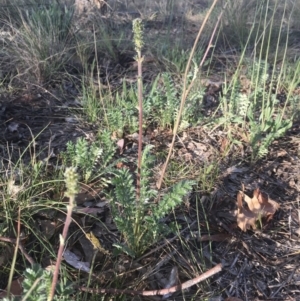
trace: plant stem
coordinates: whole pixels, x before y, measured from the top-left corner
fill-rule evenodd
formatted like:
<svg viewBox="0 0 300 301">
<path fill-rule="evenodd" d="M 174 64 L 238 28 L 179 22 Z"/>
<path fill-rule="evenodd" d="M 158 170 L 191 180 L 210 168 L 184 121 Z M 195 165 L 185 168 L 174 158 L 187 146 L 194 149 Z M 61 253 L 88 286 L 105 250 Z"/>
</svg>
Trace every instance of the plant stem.
<svg viewBox="0 0 300 301">
<path fill-rule="evenodd" d="M 142 64 L 143 58 L 141 55 L 141 51 L 137 51 L 138 57 L 137 56 L 138 71 L 138 91 L 139 111 L 139 128 L 138 149 L 138 162 L 137 183 L 137 203 L 140 199 L 140 192 L 141 172 L 142 152 L 142 145 L 143 125 L 143 97 L 142 92 L 143 94 L 142 81 Z"/>
<path fill-rule="evenodd" d="M 48 297 L 47 301 L 51 301 L 53 299 L 55 292 L 56 286 L 58 279 L 60 266 L 62 259 L 64 249 L 65 241 L 67 237 L 69 227 L 71 223 L 72 215 L 73 205 L 75 201 L 75 197 L 73 196 L 74 197 L 70 197 L 70 201 L 68 206 L 67 207 L 67 215 L 62 235 L 60 237 L 60 244 L 59 249 L 57 255 L 57 259 L 54 272 L 53 277 L 51 288 Z"/>
<path fill-rule="evenodd" d="M 175 125 L 173 131 L 173 136 L 171 144 L 167 158 L 165 163 L 162 169 L 160 177 L 157 183 L 157 188 L 160 189 L 162 184 L 163 178 L 169 161 L 172 154 L 179 125 L 185 102 L 188 95 L 193 85 L 195 77 L 187 88 L 187 79 L 188 73 L 190 69 L 191 63 L 199 40 L 205 26 L 218 0 L 214 0 L 209 10 L 205 16 L 204 20 L 199 30 L 189 57 L 185 71 L 183 82 L 183 89 L 180 106 L 179 111 Z M 204 56 L 201 62 L 203 64 L 208 53 L 208 51 L 206 51 Z M 223 9 L 219 17 L 215 27 L 216 28 L 223 13 Z M 209 43 L 208 48 L 212 47 Z M 212 38 L 216 31 L 214 30 Z M 227 6 L 228 0 L 225 5 Z"/>
<path fill-rule="evenodd" d="M 65 174 L 65 179 L 67 190 L 65 194 L 69 199 L 69 205 L 67 205 L 67 214 L 65 223 L 62 235 L 60 235 L 60 243 L 57 256 L 57 259 L 53 276 L 52 283 L 47 300 L 48 301 L 52 301 L 54 296 L 57 283 L 58 279 L 60 266 L 62 259 L 65 243 L 70 225 L 72 221 L 72 213 L 75 203 L 75 197 L 78 192 L 78 176 L 75 168 L 67 168 Z"/>
<path fill-rule="evenodd" d="M 19 246 L 20 242 L 20 231 L 21 233 L 20 227 L 21 229 L 20 223 L 21 210 L 19 206 L 18 212 L 18 216 L 17 231 L 17 236 L 15 248 L 10 272 L 9 277 L 7 288 L 7 294 L 8 298 L 10 296 L 11 286 L 15 269 L 16 262 L 18 251 Z"/>
</svg>

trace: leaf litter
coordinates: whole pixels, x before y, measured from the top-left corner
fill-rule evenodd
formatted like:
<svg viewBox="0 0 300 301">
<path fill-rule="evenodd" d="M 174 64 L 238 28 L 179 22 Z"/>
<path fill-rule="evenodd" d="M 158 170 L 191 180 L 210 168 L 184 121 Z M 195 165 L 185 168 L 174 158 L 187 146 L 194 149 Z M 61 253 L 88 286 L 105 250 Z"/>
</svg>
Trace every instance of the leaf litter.
<svg viewBox="0 0 300 301">
<path fill-rule="evenodd" d="M 237 197 L 237 206 L 238 208 L 236 212 L 237 220 L 237 224 L 239 228 L 243 231 L 251 228 L 256 229 L 256 222 L 262 218 L 267 218 L 267 222 L 271 219 L 279 207 L 279 204 L 270 198 L 258 188 L 253 191 L 253 197 L 251 198 L 243 192 L 239 190 Z M 243 206 L 243 200 L 248 204 L 248 208 Z"/>
</svg>

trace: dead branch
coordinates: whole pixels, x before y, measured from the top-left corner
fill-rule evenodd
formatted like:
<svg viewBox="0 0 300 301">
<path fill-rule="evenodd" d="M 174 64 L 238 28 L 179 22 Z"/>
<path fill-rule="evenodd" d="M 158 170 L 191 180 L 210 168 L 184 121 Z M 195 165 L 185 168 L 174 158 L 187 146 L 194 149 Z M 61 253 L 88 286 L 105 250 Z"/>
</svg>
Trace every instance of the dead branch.
<svg viewBox="0 0 300 301">
<path fill-rule="evenodd" d="M 77 288 L 81 291 L 87 292 L 95 294 L 101 294 L 99 293 L 105 294 L 109 293 L 110 294 L 120 294 L 135 295 L 146 296 L 165 295 L 169 293 L 173 293 L 182 290 L 186 289 L 205 280 L 210 277 L 214 275 L 222 270 L 222 264 L 218 264 L 213 268 L 193 279 L 185 282 L 179 285 L 173 286 L 174 287 L 159 290 L 143 291 L 128 290 L 114 289 L 98 289 L 83 287 L 81 287 Z"/>
</svg>

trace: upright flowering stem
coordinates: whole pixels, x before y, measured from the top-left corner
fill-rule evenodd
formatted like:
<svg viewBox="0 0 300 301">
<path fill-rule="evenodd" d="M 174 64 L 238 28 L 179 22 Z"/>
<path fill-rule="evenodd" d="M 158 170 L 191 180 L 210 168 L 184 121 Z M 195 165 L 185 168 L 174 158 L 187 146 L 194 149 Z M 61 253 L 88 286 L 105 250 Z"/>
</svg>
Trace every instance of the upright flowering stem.
<svg viewBox="0 0 300 301">
<path fill-rule="evenodd" d="M 139 109 L 139 128 L 138 151 L 138 163 L 137 186 L 137 202 L 139 202 L 140 196 L 141 169 L 142 155 L 142 143 L 143 121 L 143 98 L 142 75 L 142 66 L 143 58 L 141 52 L 143 45 L 143 27 L 142 20 L 138 18 L 133 21 L 133 28 L 134 38 L 135 50 L 137 54 L 135 57 L 138 65 L 138 80 L 137 78 Z"/>
<path fill-rule="evenodd" d="M 60 244 L 57 256 L 56 264 L 53 276 L 51 288 L 48 297 L 47 301 L 51 301 L 53 299 L 58 279 L 60 266 L 62 259 L 66 238 L 67 238 L 68 230 L 72 220 L 72 211 L 75 205 L 75 197 L 78 192 L 78 176 L 76 172 L 75 168 L 67 168 L 65 172 L 65 179 L 67 190 L 65 194 L 69 199 L 69 204 L 67 207 L 67 214 L 65 223 L 62 235 L 60 235 Z"/>
<path fill-rule="evenodd" d="M 142 19 L 138 18 L 133 21 L 133 26 L 134 40 L 135 50 L 137 54 L 135 57 L 138 67 L 138 75 L 137 84 L 138 88 L 139 114 L 139 127 L 138 150 L 138 160 L 137 179 L 136 202 L 137 209 L 136 211 L 137 213 L 135 219 L 135 224 L 134 235 L 138 234 L 139 230 L 141 211 L 141 186 L 140 188 L 141 182 L 141 174 L 142 152 L 142 145 L 143 123 L 143 98 L 142 75 L 142 66 L 143 58 L 141 52 L 143 45 L 143 28 Z"/>
</svg>

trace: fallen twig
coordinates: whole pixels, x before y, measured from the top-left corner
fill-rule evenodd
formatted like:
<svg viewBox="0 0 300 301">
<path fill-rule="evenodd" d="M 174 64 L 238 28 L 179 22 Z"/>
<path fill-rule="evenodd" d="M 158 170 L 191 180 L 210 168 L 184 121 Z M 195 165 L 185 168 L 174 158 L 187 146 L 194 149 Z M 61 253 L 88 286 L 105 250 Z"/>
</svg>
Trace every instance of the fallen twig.
<svg viewBox="0 0 300 301">
<path fill-rule="evenodd" d="M 98 289 L 83 287 L 81 287 L 77 288 L 81 291 L 87 292 L 95 294 L 105 293 L 114 294 L 121 294 L 134 295 L 147 296 L 164 295 L 189 288 L 190 287 L 201 282 L 214 275 L 222 270 L 222 264 L 218 264 L 213 268 L 193 279 L 185 282 L 179 285 L 173 286 L 174 287 L 159 290 L 143 291 L 130 290 L 112 289 Z"/>
<path fill-rule="evenodd" d="M 24 255 L 27 260 L 30 264 L 34 264 L 35 262 L 32 257 L 28 254 L 20 240 L 18 247 L 23 255 Z M 0 237 L 0 241 L 7 242 L 14 244 L 18 243 L 17 242 L 17 239 L 9 238 L 1 236 Z"/>
</svg>

